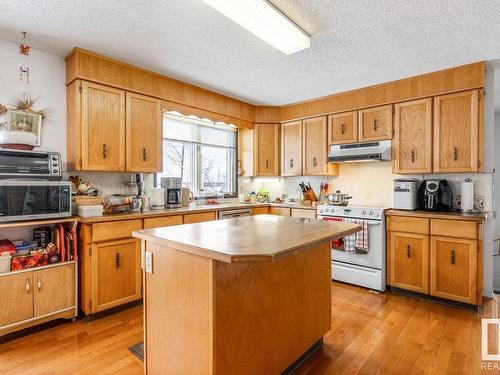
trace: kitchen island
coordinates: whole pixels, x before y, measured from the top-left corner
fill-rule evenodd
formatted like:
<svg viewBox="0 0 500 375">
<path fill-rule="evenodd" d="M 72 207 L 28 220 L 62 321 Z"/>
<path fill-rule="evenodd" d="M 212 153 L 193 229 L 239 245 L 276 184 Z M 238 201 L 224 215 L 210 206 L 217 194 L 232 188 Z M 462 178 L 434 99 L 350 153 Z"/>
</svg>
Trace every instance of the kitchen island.
<svg viewBox="0 0 500 375">
<path fill-rule="evenodd" d="M 330 293 L 331 281 L 330 241 L 358 231 L 360 227 L 354 224 L 264 215 L 136 231 L 133 235 L 143 241 L 144 259 L 144 330 L 145 374 L 278 374 L 286 370 L 312 348 L 320 347 L 323 335 L 330 329 L 331 297 Z"/>
</svg>

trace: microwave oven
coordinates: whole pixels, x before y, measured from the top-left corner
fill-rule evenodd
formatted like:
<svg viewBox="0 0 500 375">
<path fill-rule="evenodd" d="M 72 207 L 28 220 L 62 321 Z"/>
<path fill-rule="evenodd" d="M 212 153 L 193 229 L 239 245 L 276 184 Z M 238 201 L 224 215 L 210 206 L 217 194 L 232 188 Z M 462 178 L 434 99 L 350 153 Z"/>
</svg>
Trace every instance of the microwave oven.
<svg viewBox="0 0 500 375">
<path fill-rule="evenodd" d="M 0 222 L 59 218 L 71 216 L 71 183 L 68 181 L 60 181 L 0 180 Z"/>
</svg>

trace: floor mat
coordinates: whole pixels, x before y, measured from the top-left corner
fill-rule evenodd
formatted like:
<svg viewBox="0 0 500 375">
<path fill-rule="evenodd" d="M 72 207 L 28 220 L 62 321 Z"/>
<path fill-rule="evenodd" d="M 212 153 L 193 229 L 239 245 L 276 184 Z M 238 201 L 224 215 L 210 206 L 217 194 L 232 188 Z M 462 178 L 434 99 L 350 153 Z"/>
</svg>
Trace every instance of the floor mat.
<svg viewBox="0 0 500 375">
<path fill-rule="evenodd" d="M 129 350 L 142 361 L 144 361 L 144 342 L 140 342 L 129 347 Z"/>
</svg>

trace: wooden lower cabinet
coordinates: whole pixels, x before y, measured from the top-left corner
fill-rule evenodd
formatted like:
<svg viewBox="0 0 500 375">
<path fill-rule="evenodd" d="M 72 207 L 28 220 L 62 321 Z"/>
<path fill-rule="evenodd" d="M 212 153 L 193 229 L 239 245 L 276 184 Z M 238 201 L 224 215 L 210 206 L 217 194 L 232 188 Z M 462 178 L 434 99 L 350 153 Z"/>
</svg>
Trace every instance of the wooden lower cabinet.
<svg viewBox="0 0 500 375">
<path fill-rule="evenodd" d="M 126 239 L 100 243 L 92 245 L 92 298 L 91 309 L 93 313 L 98 312 L 142 298 L 141 288 L 142 282 L 140 263 L 140 240 L 130 238 Z"/>
<path fill-rule="evenodd" d="M 291 216 L 291 209 L 286 207 L 269 207 L 269 214 L 274 215 L 287 216 Z"/>
<path fill-rule="evenodd" d="M 291 217 L 301 218 L 316 219 L 316 210 L 312 209 L 302 209 L 292 208 L 291 211 Z"/>
<path fill-rule="evenodd" d="M 33 310 L 34 316 L 39 316 L 48 314 L 52 312 L 69 308 L 75 305 L 75 290 L 74 285 L 75 281 L 74 264 L 68 264 L 58 267 L 33 271 L 33 281 L 34 297 Z"/>
<path fill-rule="evenodd" d="M 13 274 L 0 277 L 0 294 L 1 298 L 0 309 L 0 326 L 2 326 L 32 318 L 33 316 L 33 272 L 27 272 L 25 273 Z"/>
<path fill-rule="evenodd" d="M 31 269 L 0 275 L 0 336 L 25 328 L 49 321 L 58 318 L 75 318 L 77 314 L 76 297 L 76 275 L 74 262 L 68 262 L 40 267 L 40 269 Z"/>
<path fill-rule="evenodd" d="M 161 227 L 175 225 L 179 225 L 183 224 L 183 216 L 181 215 L 176 215 L 172 216 L 166 216 L 149 218 L 145 218 L 143 228 L 146 229 Z"/>
<path fill-rule="evenodd" d="M 269 207 L 265 206 L 267 207 L 253 207 L 252 210 L 252 215 L 268 214 L 269 212 Z"/>
<path fill-rule="evenodd" d="M 389 259 L 388 265 L 389 269 L 389 285 L 417 292 L 429 294 L 429 263 L 428 236 L 419 234 L 415 234 L 394 232 L 390 232 L 388 245 Z"/>
<path fill-rule="evenodd" d="M 478 300 L 477 291 L 477 240 L 472 240 L 433 236 L 431 238 L 431 249 L 430 253 L 431 261 L 430 277 L 431 295 L 466 303 L 473 304 L 477 304 Z"/>
<path fill-rule="evenodd" d="M 207 212 L 190 214 L 184 215 L 184 224 L 195 223 L 216 220 L 217 216 L 217 212 L 213 211 L 214 212 Z"/>
</svg>

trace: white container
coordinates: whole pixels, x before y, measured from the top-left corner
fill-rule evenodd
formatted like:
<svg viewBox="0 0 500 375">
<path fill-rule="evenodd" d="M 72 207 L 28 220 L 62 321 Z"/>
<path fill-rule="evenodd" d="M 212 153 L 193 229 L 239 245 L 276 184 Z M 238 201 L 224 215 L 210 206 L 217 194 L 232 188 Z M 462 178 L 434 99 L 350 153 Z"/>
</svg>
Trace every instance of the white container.
<svg viewBox="0 0 500 375">
<path fill-rule="evenodd" d="M 474 184 L 471 179 L 466 179 L 466 181 L 461 183 L 461 210 L 465 212 L 468 212 L 473 211 L 474 205 Z"/>
<path fill-rule="evenodd" d="M 6 252 L 5 252 L 0 255 L 0 274 L 10 272 L 11 262 L 11 258 L 12 258 L 10 254 Z"/>
<path fill-rule="evenodd" d="M 156 187 L 152 189 L 151 194 L 150 203 L 152 211 L 153 210 L 164 209 L 165 207 L 165 188 Z"/>
<path fill-rule="evenodd" d="M 103 205 L 93 205 L 91 206 L 78 206 L 78 210 L 77 212 L 78 216 L 85 217 L 98 217 L 103 215 Z"/>
</svg>

